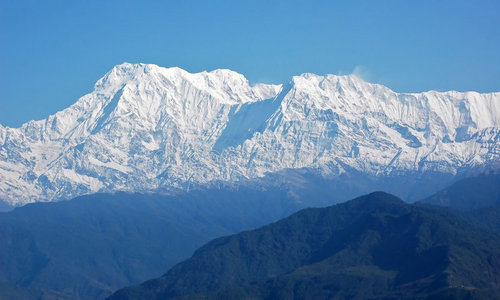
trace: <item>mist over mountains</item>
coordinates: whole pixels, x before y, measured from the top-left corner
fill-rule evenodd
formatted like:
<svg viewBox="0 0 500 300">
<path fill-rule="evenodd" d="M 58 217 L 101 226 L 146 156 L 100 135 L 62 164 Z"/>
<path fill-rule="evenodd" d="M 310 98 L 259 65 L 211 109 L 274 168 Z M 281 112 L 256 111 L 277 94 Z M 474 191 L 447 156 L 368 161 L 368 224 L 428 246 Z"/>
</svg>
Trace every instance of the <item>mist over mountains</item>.
<svg viewBox="0 0 500 300">
<path fill-rule="evenodd" d="M 450 182 L 468 174 L 498 167 L 500 159 L 499 137 L 500 123 L 500 93 L 452 92 L 396 93 L 381 85 L 368 83 L 353 75 L 347 76 L 302 74 L 281 85 L 251 84 L 240 74 L 226 69 L 192 74 L 178 68 L 162 68 L 155 65 L 125 63 L 115 67 L 97 82 L 93 92 L 82 97 L 74 105 L 43 120 L 29 122 L 18 128 L 0 127 L 0 199 L 11 205 L 68 199 L 85 194 L 116 191 L 169 193 L 201 187 L 240 184 L 261 184 L 266 176 L 281 176 L 280 184 L 293 184 L 284 173 L 309 172 L 345 189 L 343 177 L 372 182 L 374 188 L 382 189 L 378 183 L 405 176 L 435 183 L 431 188 L 425 186 L 419 195 L 397 194 L 408 200 L 417 200 L 438 190 Z M 417 183 L 409 183 L 405 191 L 418 189 Z M 274 185 L 271 180 L 264 185 Z"/>
<path fill-rule="evenodd" d="M 202 193 L 193 192 L 174 196 L 116 193 L 87 195 L 66 201 L 29 204 L 6 213 L 0 213 L 0 285 L 19 289 L 29 296 L 20 299 L 102 299 L 121 287 L 142 282 L 147 279 L 158 276 L 177 263 L 189 257 L 195 249 L 211 239 L 264 225 L 286 216 L 303 207 L 290 200 L 286 193 L 279 190 L 268 191 L 244 190 L 237 191 L 221 190 L 207 190 Z M 0 288 L 0 299 L 11 299 L 20 292 L 7 293 L 7 289 Z"/>
</svg>

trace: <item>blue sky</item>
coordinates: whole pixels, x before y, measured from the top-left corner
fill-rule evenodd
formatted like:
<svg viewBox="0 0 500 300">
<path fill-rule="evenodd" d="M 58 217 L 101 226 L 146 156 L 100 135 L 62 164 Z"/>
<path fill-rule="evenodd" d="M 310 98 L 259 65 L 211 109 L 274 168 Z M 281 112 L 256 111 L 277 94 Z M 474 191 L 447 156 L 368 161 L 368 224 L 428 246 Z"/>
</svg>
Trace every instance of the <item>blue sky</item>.
<svg viewBox="0 0 500 300">
<path fill-rule="evenodd" d="M 500 1 L 271 1 L 147 1 L 69 1 L 1 0 L 0 6 L 0 124 L 16 127 L 32 119 L 41 119 L 74 103 L 78 98 L 91 91 L 95 82 L 115 65 L 126 61 L 152 63 L 162 66 L 178 66 L 192 72 L 228 67 L 243 74 L 253 83 L 260 82 L 278 83 L 287 82 L 291 76 L 307 72 L 322 74 L 346 74 L 354 71 L 369 81 L 384 84 L 398 92 L 416 92 L 428 90 L 476 90 L 482 92 L 500 91 Z"/>
</svg>

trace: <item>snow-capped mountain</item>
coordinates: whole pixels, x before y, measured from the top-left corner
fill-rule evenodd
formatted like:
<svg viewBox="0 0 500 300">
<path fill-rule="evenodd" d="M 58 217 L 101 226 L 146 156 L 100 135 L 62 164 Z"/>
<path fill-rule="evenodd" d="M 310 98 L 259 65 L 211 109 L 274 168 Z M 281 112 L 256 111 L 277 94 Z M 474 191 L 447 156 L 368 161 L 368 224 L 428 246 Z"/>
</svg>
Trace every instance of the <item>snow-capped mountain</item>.
<svg viewBox="0 0 500 300">
<path fill-rule="evenodd" d="M 218 70 L 193 74 L 178 68 L 164 68 L 154 65 L 125 63 L 115 67 L 97 82 L 93 92 L 82 97 L 74 105 L 43 120 L 29 122 L 18 128 L 0 127 L 0 199 L 14 205 L 71 198 L 78 195 L 101 191 L 154 191 L 208 184 L 221 181 L 232 182 L 259 177 L 287 169 L 312 168 L 325 175 L 334 177 L 343 173 L 348 168 L 372 175 L 412 172 L 435 172 L 455 174 L 463 169 L 498 166 L 500 162 L 500 93 L 453 92 L 397 93 L 382 85 L 368 83 L 353 75 L 346 76 L 303 74 L 282 85 L 250 85 L 243 75 L 229 70 Z"/>
</svg>

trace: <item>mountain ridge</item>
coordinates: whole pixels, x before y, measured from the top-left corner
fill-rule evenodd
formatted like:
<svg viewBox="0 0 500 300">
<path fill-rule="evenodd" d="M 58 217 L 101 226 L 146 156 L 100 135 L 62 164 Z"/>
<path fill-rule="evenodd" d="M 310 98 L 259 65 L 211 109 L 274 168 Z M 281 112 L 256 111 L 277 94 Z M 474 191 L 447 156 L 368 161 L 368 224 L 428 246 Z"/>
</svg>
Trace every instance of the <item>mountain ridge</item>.
<svg viewBox="0 0 500 300">
<path fill-rule="evenodd" d="M 243 75 L 227 69 L 192 74 L 179 68 L 162 68 L 155 65 L 125 63 L 115 67 L 96 83 L 94 91 L 80 98 L 74 105 L 43 120 L 29 122 L 18 128 L 0 127 L 0 197 L 13 206 L 32 202 L 60 200 L 95 192 L 133 191 L 144 192 L 187 188 L 219 181 L 236 182 L 257 178 L 286 169 L 312 168 L 327 176 L 334 177 L 348 171 L 342 166 L 348 166 L 367 174 L 384 176 L 393 173 L 434 171 L 454 175 L 469 169 L 496 168 L 500 166 L 500 93 L 452 92 L 396 93 L 381 85 L 368 83 L 353 75 L 319 75 L 305 73 L 282 85 L 249 84 Z"/>
</svg>

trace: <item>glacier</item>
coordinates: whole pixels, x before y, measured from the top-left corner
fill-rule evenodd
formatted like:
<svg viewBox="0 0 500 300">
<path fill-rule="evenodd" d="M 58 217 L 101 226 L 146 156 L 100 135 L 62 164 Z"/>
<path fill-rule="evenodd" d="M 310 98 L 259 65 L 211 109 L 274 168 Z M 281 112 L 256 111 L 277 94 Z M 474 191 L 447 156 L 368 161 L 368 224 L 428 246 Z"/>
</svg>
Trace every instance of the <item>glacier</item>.
<svg viewBox="0 0 500 300">
<path fill-rule="evenodd" d="M 251 85 L 243 75 L 227 69 L 190 73 L 179 68 L 165 68 L 150 64 L 124 63 L 115 67 L 96 83 L 93 92 L 82 97 L 73 105 L 43 120 L 27 122 L 19 128 L 11 128 L 0 125 L 0 199 L 14 206 L 41 201 L 56 201 L 96 192 L 165 192 L 209 185 L 220 182 L 234 183 L 250 180 L 286 170 L 312 169 L 323 177 L 333 178 L 353 171 L 375 177 L 411 173 L 435 172 L 454 175 L 471 170 L 497 169 L 500 165 L 500 93 L 450 92 L 397 93 L 382 85 L 369 83 L 354 75 L 331 75 L 321 76 L 309 73 L 302 74 L 281 85 L 261 84 Z"/>
</svg>

